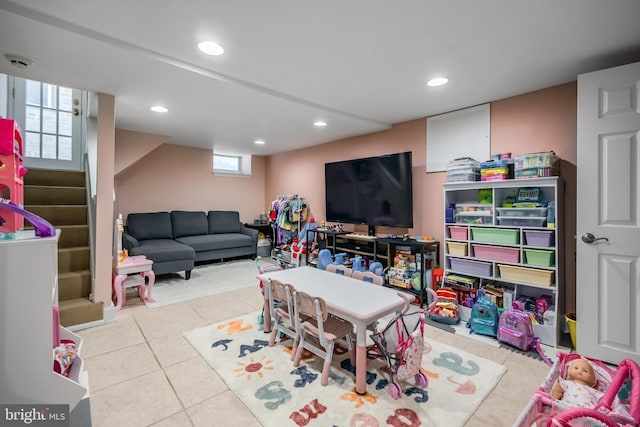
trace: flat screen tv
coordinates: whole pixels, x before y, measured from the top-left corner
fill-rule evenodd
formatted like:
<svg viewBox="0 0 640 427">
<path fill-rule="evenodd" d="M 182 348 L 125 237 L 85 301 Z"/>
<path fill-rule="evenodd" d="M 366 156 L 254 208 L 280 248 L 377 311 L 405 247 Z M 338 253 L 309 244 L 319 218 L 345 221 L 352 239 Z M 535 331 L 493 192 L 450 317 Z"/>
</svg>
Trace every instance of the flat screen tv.
<svg viewBox="0 0 640 427">
<path fill-rule="evenodd" d="M 369 226 L 369 234 L 373 234 L 375 225 L 413 228 L 412 183 L 412 152 L 399 153 L 330 163 L 325 163 L 326 217 L 327 222 L 365 224 Z"/>
</svg>

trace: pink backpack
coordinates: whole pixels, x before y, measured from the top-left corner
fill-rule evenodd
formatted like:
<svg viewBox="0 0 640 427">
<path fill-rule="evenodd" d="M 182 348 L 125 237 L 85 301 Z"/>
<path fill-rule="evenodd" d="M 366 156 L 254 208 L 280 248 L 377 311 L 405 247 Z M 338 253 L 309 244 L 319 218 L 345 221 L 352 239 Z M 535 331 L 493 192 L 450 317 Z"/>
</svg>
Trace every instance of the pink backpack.
<svg viewBox="0 0 640 427">
<path fill-rule="evenodd" d="M 538 337 L 534 336 L 532 323 L 530 317 L 524 310 L 523 304 L 519 301 L 515 301 L 512 307 L 504 311 L 500 316 L 499 320 L 497 337 L 498 341 L 505 343 L 524 351 L 528 351 L 535 348 L 546 363 L 550 366 L 553 365 L 543 352 L 540 346 L 540 341 Z"/>
<path fill-rule="evenodd" d="M 397 321 L 396 326 L 398 330 L 399 343 L 396 350 L 400 355 L 400 365 L 397 370 L 397 377 L 402 380 L 413 378 L 420 372 L 424 343 L 424 310 L 421 309 L 419 327 L 412 331 L 405 341 L 404 336 L 400 331 L 401 328 Z"/>
</svg>

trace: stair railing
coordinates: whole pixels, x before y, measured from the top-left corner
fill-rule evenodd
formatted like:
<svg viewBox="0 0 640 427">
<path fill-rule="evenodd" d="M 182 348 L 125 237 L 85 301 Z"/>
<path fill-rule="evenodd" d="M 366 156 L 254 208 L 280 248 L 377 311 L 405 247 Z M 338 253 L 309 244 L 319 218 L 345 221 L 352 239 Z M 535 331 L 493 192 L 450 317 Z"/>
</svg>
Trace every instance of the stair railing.
<svg viewBox="0 0 640 427">
<path fill-rule="evenodd" d="M 95 289 L 95 242 L 96 228 L 95 224 L 96 210 L 96 203 L 94 193 L 91 184 L 92 180 L 91 175 L 93 173 L 90 167 L 89 157 L 86 152 L 83 157 L 83 166 L 85 173 L 86 199 L 87 199 L 88 231 L 90 255 L 91 290 L 89 298 L 94 303 Z"/>
</svg>

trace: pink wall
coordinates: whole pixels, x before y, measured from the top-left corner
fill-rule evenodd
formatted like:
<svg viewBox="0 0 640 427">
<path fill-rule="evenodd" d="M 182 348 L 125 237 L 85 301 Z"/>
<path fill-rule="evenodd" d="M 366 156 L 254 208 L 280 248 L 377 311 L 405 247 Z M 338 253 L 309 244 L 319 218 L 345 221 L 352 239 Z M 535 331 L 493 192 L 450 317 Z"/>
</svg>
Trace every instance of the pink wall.
<svg viewBox="0 0 640 427">
<path fill-rule="evenodd" d="M 168 144 L 164 144 L 147 154 L 132 166 L 117 176 L 115 182 L 116 201 L 115 212 L 122 213 L 124 218 L 131 212 L 144 212 L 182 210 L 239 210 L 241 221 L 250 222 L 264 212 L 265 203 L 264 194 L 265 158 L 253 156 L 252 161 L 252 177 L 226 177 L 214 176 L 212 172 L 212 151 Z"/>
<path fill-rule="evenodd" d="M 336 141 L 319 146 L 273 155 L 266 159 L 266 189 L 265 200 L 269 203 L 279 194 L 299 194 L 307 199 L 312 213 L 319 222 L 325 214 L 324 179 L 324 163 L 334 161 L 406 151 L 413 151 L 414 227 L 409 233 L 432 235 L 442 242 L 444 231 L 444 213 L 442 184 L 446 181 L 446 173 L 425 173 L 426 142 L 426 119 L 419 119 L 394 125 L 390 130 Z M 553 150 L 562 160 L 562 175 L 566 183 L 565 192 L 565 273 L 567 311 L 574 311 L 575 297 L 575 184 L 577 109 L 577 83 L 574 82 L 497 101 L 491 103 L 491 152 L 510 152 L 514 155 Z M 345 229 L 366 230 L 360 226 L 345 225 Z M 387 230 L 379 229 L 378 233 L 399 232 L 404 230 Z"/>
</svg>

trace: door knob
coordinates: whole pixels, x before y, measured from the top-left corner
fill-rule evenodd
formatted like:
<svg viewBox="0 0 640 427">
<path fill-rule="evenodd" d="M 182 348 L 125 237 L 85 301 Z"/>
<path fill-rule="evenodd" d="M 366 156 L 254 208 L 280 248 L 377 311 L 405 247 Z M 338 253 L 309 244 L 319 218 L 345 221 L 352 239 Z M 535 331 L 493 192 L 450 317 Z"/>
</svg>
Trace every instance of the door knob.
<svg viewBox="0 0 640 427">
<path fill-rule="evenodd" d="M 600 240 L 609 241 L 609 239 L 605 237 L 597 238 L 592 234 L 590 233 L 586 233 L 581 236 L 582 241 L 585 243 L 590 244 Z"/>
</svg>

